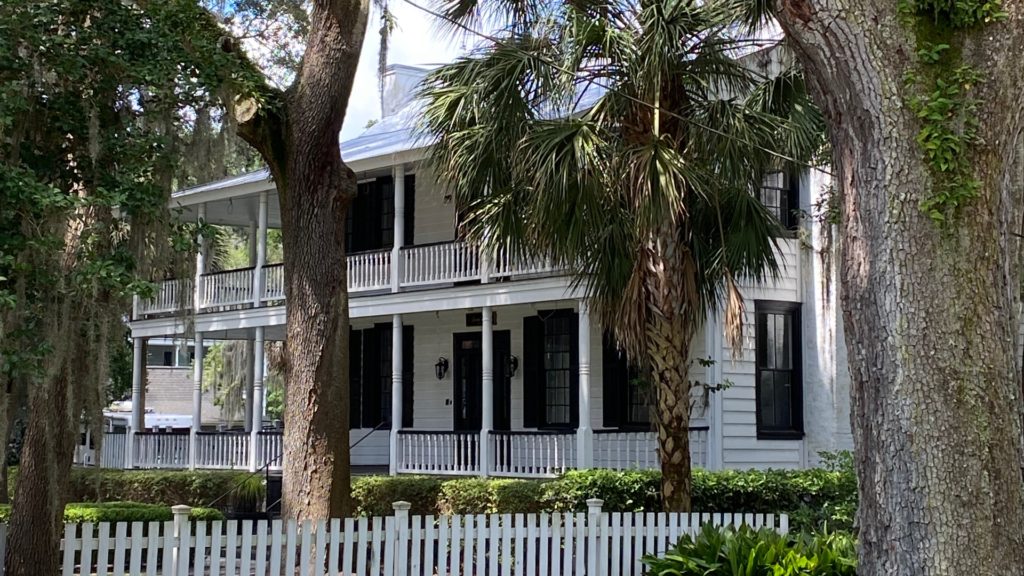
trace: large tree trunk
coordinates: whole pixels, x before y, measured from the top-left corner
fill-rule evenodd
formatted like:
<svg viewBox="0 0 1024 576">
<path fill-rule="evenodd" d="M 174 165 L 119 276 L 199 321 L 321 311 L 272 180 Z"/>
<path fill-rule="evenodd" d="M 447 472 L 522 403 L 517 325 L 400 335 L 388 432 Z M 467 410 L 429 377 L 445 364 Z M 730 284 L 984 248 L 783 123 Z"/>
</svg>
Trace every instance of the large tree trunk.
<svg viewBox="0 0 1024 576">
<path fill-rule="evenodd" d="M 13 528 L 8 535 L 5 569 L 8 576 L 36 576 L 40 574 L 58 574 L 60 570 L 60 555 L 56 553 L 63 533 L 63 514 L 79 418 L 75 417 L 69 398 L 69 375 L 63 371 L 45 382 L 31 393 L 30 410 L 32 417 L 28 420 L 10 524 Z"/>
<path fill-rule="evenodd" d="M 1021 189 L 1016 188 L 1022 88 L 1022 1 L 1004 2 L 1007 22 L 987 23 L 934 40 L 954 46 L 944 57 L 962 59 L 937 74 L 948 81 L 954 65 L 971 65 L 983 78 L 967 92 L 978 99 L 979 142 L 967 146 L 969 171 L 981 182 L 977 193 L 955 209 L 945 205 L 946 222 L 937 222 L 920 205 L 933 201 L 948 175 L 933 170 L 916 138 L 923 126 L 908 104 L 922 89 L 906 82 L 911 73 L 921 79 L 935 73 L 919 60 L 916 34 L 928 29 L 928 22 L 899 14 L 900 2 L 876 0 L 781 0 L 780 17 L 830 123 L 836 176 L 842 202 L 841 292 L 852 382 L 852 418 L 859 485 L 860 575 L 1012 574 L 1024 567 L 1024 504 L 1021 469 L 1021 373 L 1017 363 L 1018 241 L 1011 235 L 1020 228 Z"/>
<path fill-rule="evenodd" d="M 369 6 L 367 0 L 321 0 L 314 3 L 304 60 L 294 84 L 283 95 L 283 110 L 265 110 L 240 126 L 240 135 L 257 148 L 269 165 L 280 193 L 285 261 L 288 351 L 285 368 L 287 393 L 285 412 L 283 507 L 285 517 L 317 519 L 343 517 L 351 510 L 348 387 L 348 349 L 349 327 L 344 224 L 347 209 L 356 192 L 355 174 L 341 159 L 338 141 L 366 29 Z"/>
</svg>

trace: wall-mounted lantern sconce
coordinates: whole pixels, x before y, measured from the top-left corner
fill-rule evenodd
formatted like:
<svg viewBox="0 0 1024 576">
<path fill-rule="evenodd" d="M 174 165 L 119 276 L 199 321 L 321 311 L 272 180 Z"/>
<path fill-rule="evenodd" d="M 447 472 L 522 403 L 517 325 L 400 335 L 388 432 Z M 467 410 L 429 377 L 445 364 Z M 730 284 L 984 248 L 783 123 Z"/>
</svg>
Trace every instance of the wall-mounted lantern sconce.
<svg viewBox="0 0 1024 576">
<path fill-rule="evenodd" d="M 438 380 L 444 379 L 449 367 L 449 363 L 446 357 L 440 356 L 435 366 L 435 374 Z"/>
<path fill-rule="evenodd" d="M 510 377 L 515 377 L 517 371 L 519 366 L 519 361 L 518 357 L 514 355 L 509 355 L 507 362 L 507 370 Z"/>
</svg>

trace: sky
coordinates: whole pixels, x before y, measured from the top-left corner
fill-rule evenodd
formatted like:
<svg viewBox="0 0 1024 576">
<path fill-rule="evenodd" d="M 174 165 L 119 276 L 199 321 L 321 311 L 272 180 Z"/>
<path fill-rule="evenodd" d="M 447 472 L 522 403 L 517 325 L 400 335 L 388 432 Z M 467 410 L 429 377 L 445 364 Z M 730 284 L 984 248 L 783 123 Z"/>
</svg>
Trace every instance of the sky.
<svg viewBox="0 0 1024 576">
<path fill-rule="evenodd" d="M 392 35 L 388 60 L 389 64 L 401 64 L 412 65 L 448 63 L 463 52 L 463 44 L 471 46 L 471 40 L 464 42 L 459 39 L 449 40 L 449 36 L 437 30 L 434 22 L 435 18 L 400 0 L 389 3 L 398 24 Z M 379 21 L 375 13 L 368 28 L 344 125 L 341 134 L 342 141 L 358 136 L 365 128 L 368 121 L 380 118 L 380 106 L 377 79 L 377 64 L 380 45 L 378 31 Z"/>
</svg>

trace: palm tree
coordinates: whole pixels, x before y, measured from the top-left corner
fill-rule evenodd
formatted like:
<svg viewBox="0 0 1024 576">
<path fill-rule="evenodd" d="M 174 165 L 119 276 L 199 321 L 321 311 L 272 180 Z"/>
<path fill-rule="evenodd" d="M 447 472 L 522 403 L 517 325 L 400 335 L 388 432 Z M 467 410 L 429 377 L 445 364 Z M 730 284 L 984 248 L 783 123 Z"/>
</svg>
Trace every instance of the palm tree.
<svg viewBox="0 0 1024 576">
<path fill-rule="evenodd" d="M 691 488 L 689 438 L 691 382 L 688 376 L 691 342 L 710 311 L 723 310 L 727 335 L 736 350 L 741 335 L 743 302 L 736 284 L 741 279 L 762 281 L 778 274 L 777 246 L 780 224 L 753 195 L 767 173 L 803 164 L 821 147 L 824 131 L 820 115 L 807 99 L 800 74 L 780 64 L 786 59 L 773 50 L 773 75 L 757 71 L 750 36 L 765 25 L 764 3 L 756 0 L 578 0 L 556 4 L 535 0 L 515 0 L 478 4 L 476 0 L 456 0 L 442 8 L 450 22 L 494 21 L 494 16 L 506 17 L 504 31 L 468 56 L 433 72 L 424 85 L 424 133 L 432 139 L 431 165 L 465 214 L 465 231 L 470 239 L 490 247 L 500 245 L 518 255 L 543 255 L 572 270 L 595 312 L 633 361 L 648 371 L 657 393 L 656 420 L 665 509 L 689 511 Z"/>
</svg>

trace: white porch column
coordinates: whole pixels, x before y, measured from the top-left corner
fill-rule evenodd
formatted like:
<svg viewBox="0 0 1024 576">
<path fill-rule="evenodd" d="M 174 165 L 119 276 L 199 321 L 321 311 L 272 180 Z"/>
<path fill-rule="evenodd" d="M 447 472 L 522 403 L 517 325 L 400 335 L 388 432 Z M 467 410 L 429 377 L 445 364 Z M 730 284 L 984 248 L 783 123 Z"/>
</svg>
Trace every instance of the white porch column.
<svg viewBox="0 0 1024 576">
<path fill-rule="evenodd" d="M 207 253 L 205 240 L 201 234 L 197 237 L 198 243 L 198 248 L 196 258 L 196 266 L 194 282 L 193 307 L 193 313 L 198 313 L 202 307 L 204 292 L 204 280 L 203 275 L 206 270 L 206 259 Z M 197 223 L 202 224 L 206 218 L 206 205 L 204 203 L 197 206 Z"/>
<path fill-rule="evenodd" d="M 489 435 L 493 428 L 494 384 L 493 355 L 494 357 L 492 310 L 491 306 L 484 306 L 482 310 L 482 375 L 481 386 L 482 390 L 480 456 L 481 475 L 487 477 L 490 473 L 490 456 Z"/>
<path fill-rule="evenodd" d="M 140 338 L 133 338 L 133 360 L 132 383 L 132 408 L 130 428 L 126 452 L 126 468 L 132 468 L 134 463 L 134 434 L 144 431 L 145 426 L 144 405 L 145 407 L 144 356 L 144 340 Z"/>
<path fill-rule="evenodd" d="M 578 347 L 579 425 L 577 429 L 577 469 L 588 469 L 593 467 L 593 431 L 591 427 L 590 346 L 591 329 L 589 303 L 585 300 L 579 300 Z"/>
<path fill-rule="evenodd" d="M 401 249 L 405 242 L 404 236 L 405 208 L 405 167 L 402 163 L 393 167 L 394 214 L 393 227 L 393 243 L 391 263 L 391 292 L 398 292 L 400 287 L 402 267 L 401 256 Z"/>
<path fill-rule="evenodd" d="M 253 360 L 253 387 L 250 399 L 252 410 L 250 425 L 250 443 L 249 466 L 250 471 L 254 472 L 265 463 L 259 461 L 259 433 L 262 428 L 264 405 L 264 393 L 263 393 L 265 374 L 264 368 L 265 364 L 264 359 L 265 328 L 261 326 L 255 329 L 255 334 Z"/>
<path fill-rule="evenodd" d="M 723 458 L 723 433 L 722 424 L 723 402 L 723 392 L 719 391 L 709 394 L 709 404 L 706 409 L 706 416 L 709 427 L 707 446 L 707 467 L 711 470 L 718 470 L 722 468 Z M 720 314 L 716 312 L 708 315 L 705 325 L 705 333 L 707 354 L 714 363 L 707 370 L 707 379 L 709 384 L 718 386 L 722 381 L 722 353 L 723 331 Z"/>
<path fill-rule="evenodd" d="M 265 289 L 264 277 L 263 270 L 266 264 L 267 246 L 267 233 L 268 193 L 264 191 L 259 194 L 259 209 L 256 234 L 256 243 L 253 279 L 254 286 L 253 295 L 253 306 L 257 307 L 261 306 Z"/>
<path fill-rule="evenodd" d="M 399 445 L 399 432 L 402 426 L 403 404 L 403 329 L 402 318 L 399 313 L 392 316 L 392 368 L 391 381 L 392 385 L 391 404 L 391 424 L 389 448 L 389 475 L 396 475 Z"/>
<path fill-rule="evenodd" d="M 196 465 L 198 432 L 201 426 L 202 410 L 202 392 L 204 347 L 204 338 L 202 332 L 196 332 L 194 338 L 193 386 L 193 400 L 192 421 L 190 431 L 189 458 L 189 469 L 195 469 Z"/>
</svg>

